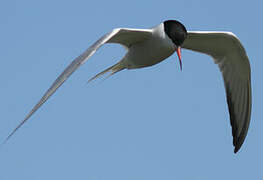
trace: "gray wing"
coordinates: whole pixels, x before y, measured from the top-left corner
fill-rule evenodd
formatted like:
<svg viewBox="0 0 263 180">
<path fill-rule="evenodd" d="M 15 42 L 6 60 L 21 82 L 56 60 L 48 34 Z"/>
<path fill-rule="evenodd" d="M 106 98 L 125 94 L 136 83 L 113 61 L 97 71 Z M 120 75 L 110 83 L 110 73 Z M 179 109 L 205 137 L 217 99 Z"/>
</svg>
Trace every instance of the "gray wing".
<svg viewBox="0 0 263 180">
<path fill-rule="evenodd" d="M 6 139 L 4 142 L 5 142 L 24 124 L 46 101 L 68 78 L 75 70 L 92 56 L 96 51 L 101 46 L 106 43 L 118 43 L 128 48 L 129 47 L 133 44 L 134 44 L 147 39 L 151 37 L 152 35 L 152 30 L 148 29 L 138 29 L 122 28 L 118 28 L 107 34 L 102 37 L 97 41 L 83 53 L 79 56 L 63 71 L 46 92 L 40 100 L 34 107 L 27 115 L 24 119 L 10 134 Z"/>
<path fill-rule="evenodd" d="M 215 32 L 189 31 L 187 38 L 181 47 L 188 49 L 199 52 L 207 54 L 213 57 L 216 64 L 218 64 L 223 76 L 225 86 L 226 94 L 230 117 L 231 127 L 232 125 L 233 144 L 235 148 L 234 151 L 235 153 L 239 150 L 243 143 L 247 134 L 249 126 L 251 115 L 251 100 L 252 102 L 251 93 L 251 73 L 249 60 L 244 48 L 239 40 L 233 33 L 229 32 Z"/>
</svg>

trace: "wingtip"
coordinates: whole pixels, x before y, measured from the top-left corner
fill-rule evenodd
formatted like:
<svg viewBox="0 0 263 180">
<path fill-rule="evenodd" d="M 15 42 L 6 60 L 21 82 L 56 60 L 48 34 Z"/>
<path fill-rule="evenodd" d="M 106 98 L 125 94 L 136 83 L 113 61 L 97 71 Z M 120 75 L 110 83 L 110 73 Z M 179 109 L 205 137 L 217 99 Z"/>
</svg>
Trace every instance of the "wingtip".
<svg viewBox="0 0 263 180">
<path fill-rule="evenodd" d="M 239 151 L 243 143 L 244 142 L 240 143 L 240 142 L 235 145 L 233 146 L 235 146 L 234 151 L 235 154 Z"/>
<path fill-rule="evenodd" d="M 234 143 L 233 144 L 235 148 L 234 149 L 234 153 L 236 154 L 240 149 L 243 144 L 244 140 L 244 138 L 238 138 L 236 142 Z"/>
<path fill-rule="evenodd" d="M 1 148 L 4 144 L 8 143 L 7 142 L 15 132 L 17 129 L 16 129 L 10 133 L 1 144 L 0 146 Z"/>
<path fill-rule="evenodd" d="M 5 140 L 1 142 L 0 147 L 1 148 L 6 144 L 10 137 L 10 134 L 9 136 L 5 138 Z"/>
</svg>

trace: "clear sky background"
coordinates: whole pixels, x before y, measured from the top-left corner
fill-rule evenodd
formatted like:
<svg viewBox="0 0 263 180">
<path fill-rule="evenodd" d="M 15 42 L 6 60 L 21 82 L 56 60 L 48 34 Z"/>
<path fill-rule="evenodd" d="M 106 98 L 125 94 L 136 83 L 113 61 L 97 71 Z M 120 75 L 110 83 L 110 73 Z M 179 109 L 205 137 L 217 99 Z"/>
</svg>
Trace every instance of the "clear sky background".
<svg viewBox="0 0 263 180">
<path fill-rule="evenodd" d="M 60 179 L 67 180 L 159 180 L 186 179 L 184 180 L 262 179 L 263 144 L 262 115 L 262 69 L 263 65 L 262 56 L 262 1 L 233 1 L 226 0 L 218 1 L 205 0 L 169 1 L 143 1 L 139 0 L 125 1 L 92 1 L 84 0 L 64 1 L 11 0 L 0 2 L 0 84 L 0 141 L 4 140 L 9 133 L 26 115 L 58 76 L 71 61 L 104 34 L 117 27 L 150 28 L 168 19 L 176 19 L 182 22 L 188 30 L 215 30 L 232 31 L 239 37 L 245 48 L 250 59 L 252 72 L 253 104 L 251 124 L 245 143 L 237 154 L 233 153 L 231 129 L 222 77 L 218 68 L 210 57 L 186 50 L 182 50 L 183 72 L 180 71 L 177 56 L 174 55 L 161 63 L 151 67 L 137 70 L 125 70 L 104 81 L 98 80 L 87 85 L 87 80 L 94 75 L 117 62 L 126 52 L 121 46 L 111 44 L 103 46 L 89 61 L 78 69 L 67 81 L 0 150 L 0 180 L 56 180 Z"/>
</svg>

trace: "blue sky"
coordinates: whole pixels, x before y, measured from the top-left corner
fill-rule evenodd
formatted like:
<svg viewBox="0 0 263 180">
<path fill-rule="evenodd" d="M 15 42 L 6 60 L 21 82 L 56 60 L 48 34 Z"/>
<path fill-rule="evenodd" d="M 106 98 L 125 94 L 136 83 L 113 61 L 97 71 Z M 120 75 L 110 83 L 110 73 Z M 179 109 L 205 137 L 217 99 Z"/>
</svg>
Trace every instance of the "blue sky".
<svg viewBox="0 0 263 180">
<path fill-rule="evenodd" d="M 263 135 L 261 118 L 262 84 L 262 29 L 262 1 L 256 1 L 226 1 L 191 0 L 185 1 L 86 1 L 82 0 L 68 1 L 52 1 L 14 0 L 1 2 L 0 11 L 0 68 L 1 93 L 0 98 L 0 141 L 4 139 L 32 108 L 55 79 L 73 59 L 104 34 L 117 27 L 146 28 L 152 27 L 168 19 L 176 19 L 182 22 L 188 30 L 215 30 L 232 31 L 239 37 L 245 48 L 250 59 L 252 74 L 253 107 L 251 123 L 247 138 L 239 153 L 233 154 L 231 130 L 222 77 L 219 70 L 210 57 L 186 50 L 182 51 L 183 71 L 180 71 L 177 56 L 174 55 L 161 63 L 151 67 L 137 70 L 123 71 L 104 81 L 98 81 L 87 84 L 89 78 L 118 61 L 126 53 L 121 46 L 112 44 L 103 46 L 91 59 L 71 76 L 67 81 L 0 150 L 0 180 L 26 179 L 30 180 L 63 179 L 116 180 L 199 179 L 207 180 L 230 179 L 262 179 L 262 139 Z"/>
</svg>

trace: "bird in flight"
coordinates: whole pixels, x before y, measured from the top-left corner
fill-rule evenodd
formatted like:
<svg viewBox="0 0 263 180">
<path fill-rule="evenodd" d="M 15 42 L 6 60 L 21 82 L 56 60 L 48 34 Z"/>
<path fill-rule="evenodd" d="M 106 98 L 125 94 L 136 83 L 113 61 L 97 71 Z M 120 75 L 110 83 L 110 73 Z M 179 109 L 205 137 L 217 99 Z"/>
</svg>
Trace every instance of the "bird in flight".
<svg viewBox="0 0 263 180">
<path fill-rule="evenodd" d="M 16 128 L 11 132 L 4 142 L 5 142 L 35 113 L 58 88 L 67 80 L 69 76 L 90 58 L 100 47 L 106 43 L 115 43 L 120 44 L 125 47 L 127 51 L 123 58 L 116 64 L 101 72 L 89 80 L 90 81 L 95 79 L 106 73 L 110 73 L 110 76 L 124 69 L 133 69 L 146 67 L 154 65 L 164 60 L 170 56 L 176 51 L 179 59 L 181 69 L 182 69 L 181 52 L 181 48 L 187 49 L 206 54 L 212 57 L 214 61 L 218 65 L 223 76 L 227 101 L 230 117 L 230 121 L 232 128 L 234 151 L 236 153 L 242 145 L 246 137 L 249 126 L 251 115 L 251 76 L 249 60 L 244 48 L 238 38 L 232 32 L 208 31 L 187 31 L 184 25 L 178 21 L 174 20 L 168 20 L 150 29 L 116 28 L 103 36 L 79 56 L 61 73 L 39 101 Z"/>
</svg>

